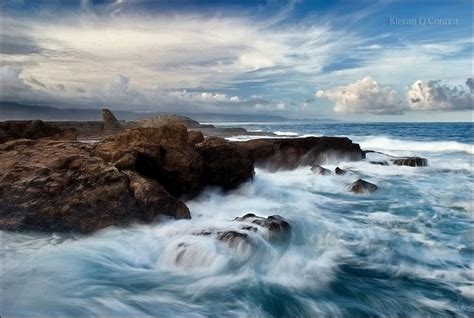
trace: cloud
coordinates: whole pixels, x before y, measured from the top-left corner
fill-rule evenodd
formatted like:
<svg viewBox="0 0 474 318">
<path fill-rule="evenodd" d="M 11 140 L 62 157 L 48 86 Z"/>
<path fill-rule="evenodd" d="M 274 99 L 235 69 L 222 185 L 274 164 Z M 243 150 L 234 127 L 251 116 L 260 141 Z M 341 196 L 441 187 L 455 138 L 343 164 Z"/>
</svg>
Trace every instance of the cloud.
<svg viewBox="0 0 474 318">
<path fill-rule="evenodd" d="M 316 97 L 328 99 L 334 103 L 334 109 L 336 112 L 359 113 L 388 114 L 400 114 L 407 108 L 399 97 L 397 92 L 389 87 L 385 87 L 368 77 L 367 77 L 345 86 L 340 86 L 333 90 L 326 91 L 320 90 L 316 92 Z"/>
<path fill-rule="evenodd" d="M 412 110 L 423 111 L 455 111 L 472 110 L 473 104 L 473 87 L 472 78 L 468 78 L 466 82 L 469 92 L 462 87 L 451 87 L 438 80 L 434 81 L 430 81 L 426 84 L 421 81 L 417 81 L 412 84 L 406 95 L 408 104 Z"/>
</svg>

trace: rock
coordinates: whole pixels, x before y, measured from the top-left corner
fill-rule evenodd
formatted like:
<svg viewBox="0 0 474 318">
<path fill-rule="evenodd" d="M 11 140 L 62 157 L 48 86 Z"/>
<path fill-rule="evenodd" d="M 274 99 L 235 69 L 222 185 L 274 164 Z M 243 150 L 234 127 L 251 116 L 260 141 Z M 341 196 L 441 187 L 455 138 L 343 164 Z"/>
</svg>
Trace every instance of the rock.
<svg viewBox="0 0 474 318">
<path fill-rule="evenodd" d="M 4 142 L 17 139 L 39 139 L 46 138 L 54 140 L 76 140 L 77 136 L 77 132 L 73 129 L 63 129 L 55 125 L 49 124 L 39 120 L 31 120 L 27 121 L 10 121 L 0 122 L 0 130 L 4 132 L 0 136 L 0 142 Z"/>
<path fill-rule="evenodd" d="M 266 218 L 257 216 L 252 213 L 248 213 L 242 217 L 238 217 L 233 220 L 243 222 L 249 222 L 255 224 L 268 230 L 268 239 L 273 242 L 277 242 L 281 243 L 284 242 L 288 242 L 291 237 L 291 227 L 289 223 L 285 219 L 278 215 L 273 215 Z M 246 229 L 254 231 L 254 227 L 250 226 L 242 229 Z"/>
<path fill-rule="evenodd" d="M 370 161 L 371 164 L 384 166 L 388 166 L 390 164 L 386 161 Z"/>
<path fill-rule="evenodd" d="M 230 247 L 235 247 L 239 245 L 240 244 L 251 244 L 251 242 L 247 234 L 235 231 L 222 231 L 217 233 L 217 239 L 220 241 L 228 243 Z"/>
<path fill-rule="evenodd" d="M 287 169 L 294 169 L 301 165 L 314 165 L 341 160 L 360 160 L 365 158 L 365 153 L 361 150 L 359 145 L 353 143 L 349 138 L 329 137 L 308 137 L 304 138 L 258 139 L 242 142 L 242 146 L 249 150 L 255 161 L 256 165 L 270 170 Z"/>
<path fill-rule="evenodd" d="M 335 174 L 338 175 L 344 175 L 348 172 L 347 171 L 342 169 L 338 167 L 336 167 L 335 170 Z"/>
<path fill-rule="evenodd" d="M 312 172 L 318 175 L 330 175 L 331 173 L 332 172 L 328 169 L 322 167 L 318 165 L 314 165 L 311 169 Z"/>
<path fill-rule="evenodd" d="M 188 139 L 191 144 L 196 144 L 200 143 L 204 141 L 204 137 L 202 133 L 203 132 L 197 131 L 188 131 Z"/>
<path fill-rule="evenodd" d="M 102 130 L 113 130 L 120 129 L 121 125 L 113 113 L 108 109 L 102 109 L 102 118 L 103 116 Z"/>
<path fill-rule="evenodd" d="M 242 147 L 240 143 L 233 143 L 217 137 L 209 137 L 203 142 L 195 146 L 203 159 L 203 184 L 208 185 L 220 186 L 225 190 L 229 190 L 235 188 L 242 183 L 253 178 L 254 172 L 254 163 L 247 149 Z"/>
<path fill-rule="evenodd" d="M 394 159 L 390 160 L 393 164 L 401 166 L 421 167 L 429 165 L 427 159 L 419 157 L 405 157 L 407 158 L 402 158 Z"/>
<path fill-rule="evenodd" d="M 155 180 L 174 196 L 193 196 L 199 193 L 202 187 L 203 159 L 193 146 L 189 144 L 187 130 L 183 125 L 171 125 L 167 124 L 156 128 L 139 128 L 131 129 L 103 140 L 96 145 L 93 154 L 122 169 L 132 168 L 142 175 Z"/>
<path fill-rule="evenodd" d="M 362 179 L 359 179 L 351 185 L 349 187 L 349 191 L 356 193 L 370 193 L 375 192 L 378 188 L 376 185 L 366 181 Z"/>
<path fill-rule="evenodd" d="M 43 140 L 27 140 L 23 139 L 0 144 L 0 229 L 5 230 L 69 231 L 88 233 L 110 226 L 125 226 L 135 222 L 148 224 L 160 216 L 176 218 L 189 218 L 189 212 L 183 202 L 174 198 L 155 181 L 143 177 L 132 171 L 122 172 L 99 157 L 91 156 L 92 146 L 76 142 L 63 142 Z"/>
<path fill-rule="evenodd" d="M 188 128 L 214 128 L 214 125 L 202 125 L 198 122 L 187 117 L 176 115 L 160 115 L 162 116 L 150 117 L 137 120 L 139 127 L 150 128 L 155 128 L 159 127 L 163 125 L 182 125 Z"/>
</svg>

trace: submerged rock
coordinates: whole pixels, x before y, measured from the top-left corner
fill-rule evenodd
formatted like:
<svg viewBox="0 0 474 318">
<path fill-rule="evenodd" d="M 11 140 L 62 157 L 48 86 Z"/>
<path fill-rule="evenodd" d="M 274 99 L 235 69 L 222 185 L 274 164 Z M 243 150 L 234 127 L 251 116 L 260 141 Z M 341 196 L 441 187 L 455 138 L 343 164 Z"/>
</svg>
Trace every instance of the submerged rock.
<svg viewBox="0 0 474 318">
<path fill-rule="evenodd" d="M 266 218 L 254 215 L 256 214 L 249 213 L 242 217 L 238 217 L 234 219 L 235 221 L 248 222 L 255 224 L 268 230 L 268 239 L 273 242 L 286 242 L 290 239 L 291 235 L 291 227 L 289 223 L 282 217 L 278 215 L 273 215 Z M 247 230 L 252 231 L 257 231 L 257 229 L 251 226 L 246 228 Z"/>
<path fill-rule="evenodd" d="M 209 137 L 203 142 L 197 145 L 197 150 L 202 157 L 203 161 L 203 181 L 205 185 L 221 186 L 225 190 L 233 189 L 242 183 L 251 179 L 254 174 L 254 162 L 247 149 L 238 143 L 233 143 L 217 137 Z"/>
<path fill-rule="evenodd" d="M 365 158 L 365 153 L 361 150 L 359 145 L 354 143 L 349 138 L 331 137 L 308 137 L 306 138 L 258 139 L 241 142 L 242 146 L 249 150 L 257 165 L 271 170 L 286 169 L 294 169 L 301 165 L 317 165 L 328 161 L 341 160 L 355 161 Z"/>
<path fill-rule="evenodd" d="M 174 198 L 155 181 L 143 177 L 132 171 L 120 171 L 112 165 L 106 163 L 99 157 L 91 156 L 91 146 L 75 142 L 64 142 L 40 140 L 17 140 L 0 145 L 0 208 L 0 230 L 23 230 L 92 232 L 111 225 L 125 226 L 135 222 L 148 223 L 160 215 L 176 218 L 190 218 L 189 212 L 184 203 Z"/>
<path fill-rule="evenodd" d="M 318 165 L 314 165 L 311 169 L 312 172 L 318 175 L 323 175 L 323 176 L 332 174 L 330 170 L 325 168 Z"/>
<path fill-rule="evenodd" d="M 345 175 L 347 172 L 347 170 L 344 170 L 338 167 L 336 167 L 335 170 L 335 174 L 338 175 Z"/>
<path fill-rule="evenodd" d="M 351 185 L 349 187 L 349 191 L 353 192 L 354 193 L 370 193 L 375 192 L 378 188 L 376 185 L 366 181 L 362 179 L 359 179 Z"/>
<path fill-rule="evenodd" d="M 76 140 L 77 136 L 77 131 L 73 129 L 63 129 L 55 125 L 49 124 L 39 120 L 29 120 L 27 121 L 10 121 L 0 122 L 0 143 L 18 139 L 32 139 L 34 140 L 46 138 L 52 140 Z"/>
<path fill-rule="evenodd" d="M 428 162 L 426 158 L 416 157 L 405 157 L 407 158 L 402 158 L 394 159 L 390 160 L 393 164 L 401 166 L 421 167 L 429 165 L 428 164 Z"/>
<path fill-rule="evenodd" d="M 388 166 L 389 164 L 388 162 L 384 160 L 385 161 L 370 161 L 371 164 L 375 165 Z"/>
</svg>

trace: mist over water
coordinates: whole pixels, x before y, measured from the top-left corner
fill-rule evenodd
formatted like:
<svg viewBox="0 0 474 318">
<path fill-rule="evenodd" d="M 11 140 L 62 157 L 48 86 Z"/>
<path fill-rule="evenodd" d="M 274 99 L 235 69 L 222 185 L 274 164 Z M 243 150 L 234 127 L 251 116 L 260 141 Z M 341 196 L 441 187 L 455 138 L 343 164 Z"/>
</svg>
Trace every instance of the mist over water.
<svg viewBox="0 0 474 318">
<path fill-rule="evenodd" d="M 339 163 L 339 167 L 350 170 L 346 175 L 317 176 L 307 166 L 292 171 L 269 172 L 257 169 L 254 180 L 229 193 L 210 188 L 196 199 L 187 202 L 193 219 L 121 229 L 109 228 L 90 236 L 2 232 L 2 317 L 95 317 L 368 317 L 473 317 L 474 268 L 473 151 L 473 124 L 326 124 L 246 123 L 246 129 L 305 135 L 344 135 L 361 144 L 362 148 L 379 151 L 392 155 L 418 155 L 428 158 L 429 167 L 377 166 L 368 162 L 379 158 L 380 154 L 368 154 L 367 161 Z M 261 216 L 282 215 L 292 226 L 292 235 L 288 244 L 274 244 L 268 240 L 264 231 L 250 232 L 251 244 L 230 245 L 211 236 L 194 235 L 204 230 L 240 230 L 240 223 L 231 220 L 248 212 Z M 357 195 L 347 192 L 347 186 L 359 178 L 375 183 L 380 189 L 373 194 Z M 325 168 L 333 169 L 337 166 L 329 164 Z"/>
</svg>

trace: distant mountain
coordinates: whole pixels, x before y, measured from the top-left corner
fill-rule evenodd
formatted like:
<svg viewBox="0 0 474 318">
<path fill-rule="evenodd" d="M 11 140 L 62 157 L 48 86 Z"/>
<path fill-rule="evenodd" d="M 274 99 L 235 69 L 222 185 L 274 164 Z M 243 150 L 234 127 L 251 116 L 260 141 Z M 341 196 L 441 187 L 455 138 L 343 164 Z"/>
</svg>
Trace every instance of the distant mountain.
<svg viewBox="0 0 474 318">
<path fill-rule="evenodd" d="M 70 108 L 65 109 L 48 106 L 36 106 L 4 101 L 0 103 L 0 121 L 9 120 L 19 120 L 38 119 L 50 121 L 98 121 L 102 120 L 102 114 L 101 109 L 92 109 Z M 281 116 L 277 116 L 260 114 L 230 114 L 208 113 L 175 113 L 178 115 L 185 116 L 200 122 L 282 122 L 296 120 L 286 118 Z M 136 112 L 130 111 L 112 110 L 116 117 L 120 120 L 132 121 L 141 118 L 169 114 L 169 112 Z M 333 121 L 326 119 L 319 119 L 313 121 Z"/>
</svg>

